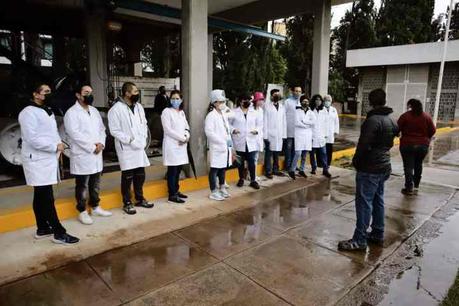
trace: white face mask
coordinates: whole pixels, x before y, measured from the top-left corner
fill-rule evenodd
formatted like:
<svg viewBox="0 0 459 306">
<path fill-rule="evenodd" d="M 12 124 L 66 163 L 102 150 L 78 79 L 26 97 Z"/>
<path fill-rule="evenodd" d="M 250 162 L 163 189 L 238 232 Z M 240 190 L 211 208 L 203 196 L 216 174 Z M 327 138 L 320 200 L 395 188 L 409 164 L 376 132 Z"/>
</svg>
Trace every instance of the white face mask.
<svg viewBox="0 0 459 306">
<path fill-rule="evenodd" d="M 224 110 L 226 109 L 226 103 L 219 103 L 218 106 L 219 110 L 223 111 Z"/>
<path fill-rule="evenodd" d="M 331 101 L 327 100 L 325 101 L 324 102 L 324 106 L 327 107 L 327 108 L 331 106 Z"/>
</svg>

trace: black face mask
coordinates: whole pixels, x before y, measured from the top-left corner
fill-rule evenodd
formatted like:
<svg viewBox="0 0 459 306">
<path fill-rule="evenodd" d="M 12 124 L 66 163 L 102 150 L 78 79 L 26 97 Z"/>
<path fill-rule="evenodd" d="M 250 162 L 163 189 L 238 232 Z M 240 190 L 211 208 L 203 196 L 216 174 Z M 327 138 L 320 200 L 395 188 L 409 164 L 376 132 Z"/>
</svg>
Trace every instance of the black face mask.
<svg viewBox="0 0 459 306">
<path fill-rule="evenodd" d="M 250 105 L 250 101 L 243 101 L 242 104 L 243 108 L 248 108 Z"/>
<path fill-rule="evenodd" d="M 89 95 L 87 96 L 83 96 L 83 103 L 87 105 L 92 105 L 94 100 L 94 96 L 93 95 Z"/>
<path fill-rule="evenodd" d="M 133 95 L 130 97 L 130 101 L 133 103 L 134 103 L 138 102 L 139 98 L 139 94 L 135 95 Z"/>
<path fill-rule="evenodd" d="M 272 99 L 274 103 L 275 102 L 277 102 L 281 99 L 280 98 L 278 95 L 274 95 Z"/>
<path fill-rule="evenodd" d="M 49 93 L 44 95 L 45 99 L 43 101 L 45 105 L 49 105 L 51 102 L 53 97 L 52 93 Z"/>
</svg>

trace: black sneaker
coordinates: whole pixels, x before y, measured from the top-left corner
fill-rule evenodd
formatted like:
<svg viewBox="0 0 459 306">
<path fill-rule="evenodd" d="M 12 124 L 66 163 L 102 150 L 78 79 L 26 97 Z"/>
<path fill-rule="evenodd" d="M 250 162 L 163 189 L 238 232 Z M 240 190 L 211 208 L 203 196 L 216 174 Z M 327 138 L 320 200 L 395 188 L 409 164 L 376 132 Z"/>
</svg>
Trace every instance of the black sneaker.
<svg viewBox="0 0 459 306">
<path fill-rule="evenodd" d="M 285 177 L 285 174 L 283 172 L 277 171 L 279 172 L 275 172 L 274 175 L 281 177 Z"/>
<path fill-rule="evenodd" d="M 301 177 L 306 178 L 307 178 L 307 176 L 305 172 L 303 171 L 299 171 L 298 173 Z"/>
<path fill-rule="evenodd" d="M 81 240 L 79 238 L 72 236 L 66 233 L 59 235 L 54 235 L 54 237 L 52 241 L 57 244 L 63 244 L 68 245 L 77 243 Z"/>
<path fill-rule="evenodd" d="M 412 189 L 403 188 L 401 191 L 402 194 L 409 196 L 414 195 L 414 193 Z"/>
<path fill-rule="evenodd" d="M 136 210 L 132 204 L 133 203 L 128 203 L 123 206 L 123 211 L 128 214 L 131 215 L 132 215 L 136 214 Z"/>
<path fill-rule="evenodd" d="M 50 228 L 46 229 L 37 229 L 37 230 L 35 234 L 35 239 L 42 239 L 50 236 L 53 235 L 53 230 Z"/>
<path fill-rule="evenodd" d="M 136 203 L 135 206 L 139 207 L 148 208 L 152 208 L 154 207 L 154 203 L 146 200 L 147 199 L 143 199 L 143 200 Z"/>
<path fill-rule="evenodd" d="M 168 198 L 168 202 L 174 204 L 182 204 L 186 202 L 178 196 L 173 196 Z"/>
<path fill-rule="evenodd" d="M 368 235 L 367 240 L 368 243 L 371 244 L 382 247 L 384 246 L 384 239 L 377 238 L 371 235 Z"/>
<path fill-rule="evenodd" d="M 243 179 L 239 179 L 236 185 L 238 187 L 242 187 L 244 184 L 244 180 Z"/>
<path fill-rule="evenodd" d="M 296 172 L 290 171 L 289 170 L 288 175 L 294 180 L 296 180 L 295 173 Z"/>
<path fill-rule="evenodd" d="M 178 192 L 177 195 L 179 198 L 184 199 L 188 198 L 188 196 L 180 192 Z"/>
<path fill-rule="evenodd" d="M 328 171 L 324 171 L 326 172 L 323 172 L 323 175 L 328 178 L 331 178 L 332 177 L 330 173 Z"/>
<path fill-rule="evenodd" d="M 269 179 L 273 179 L 273 175 L 270 173 L 268 174 L 266 174 L 265 177 Z"/>
<path fill-rule="evenodd" d="M 253 188 L 258 190 L 259 188 L 260 190 L 260 187 L 258 183 L 259 182 L 254 181 L 252 182 L 251 182 L 249 186 Z"/>
<path fill-rule="evenodd" d="M 317 174 L 316 173 L 316 170 L 311 170 L 310 174 L 311 173 L 313 175 Z"/>
</svg>

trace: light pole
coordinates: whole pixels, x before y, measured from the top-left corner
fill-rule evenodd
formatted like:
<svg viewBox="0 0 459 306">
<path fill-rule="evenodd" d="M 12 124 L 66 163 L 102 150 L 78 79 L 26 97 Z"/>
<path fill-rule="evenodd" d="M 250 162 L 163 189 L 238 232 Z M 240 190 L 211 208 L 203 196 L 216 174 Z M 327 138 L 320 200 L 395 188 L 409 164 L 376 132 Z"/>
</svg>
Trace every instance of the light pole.
<svg viewBox="0 0 459 306">
<path fill-rule="evenodd" d="M 443 53 L 440 66 L 438 82 L 437 87 L 435 103 L 434 108 L 433 120 L 435 125 L 437 125 L 439 108 L 441 93 L 442 83 L 443 79 L 443 75 L 445 63 L 447 52 L 447 48 L 449 37 L 449 33 L 452 16 L 453 8 L 454 4 L 454 0 L 451 0 L 449 8 L 448 18 L 447 21 L 445 34 L 444 38 Z"/>
</svg>

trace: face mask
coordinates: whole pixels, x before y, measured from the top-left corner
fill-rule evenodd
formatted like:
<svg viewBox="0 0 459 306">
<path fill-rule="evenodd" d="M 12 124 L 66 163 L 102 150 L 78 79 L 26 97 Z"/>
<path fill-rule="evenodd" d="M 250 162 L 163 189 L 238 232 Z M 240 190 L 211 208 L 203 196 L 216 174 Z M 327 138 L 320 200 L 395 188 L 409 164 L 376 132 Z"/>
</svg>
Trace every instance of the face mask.
<svg viewBox="0 0 459 306">
<path fill-rule="evenodd" d="M 243 101 L 242 104 L 243 108 L 248 108 L 250 105 L 250 101 Z"/>
<path fill-rule="evenodd" d="M 302 101 L 301 104 L 302 107 L 305 108 L 308 106 L 308 101 Z"/>
<path fill-rule="evenodd" d="M 218 106 L 219 110 L 223 111 L 224 110 L 226 109 L 226 104 L 224 103 L 219 103 Z"/>
<path fill-rule="evenodd" d="M 182 100 L 180 99 L 171 99 L 171 104 L 174 109 L 179 109 L 180 105 L 182 104 Z"/>
<path fill-rule="evenodd" d="M 130 101 L 133 103 L 134 103 L 138 102 L 139 98 L 139 94 L 135 95 L 133 95 L 130 97 Z"/>
<path fill-rule="evenodd" d="M 48 93 L 44 95 L 44 101 L 43 99 L 44 104 L 50 104 L 52 100 L 53 96 L 52 97 L 52 93 Z"/>
<path fill-rule="evenodd" d="M 281 99 L 280 98 L 278 95 L 274 95 L 272 99 L 274 103 L 275 102 L 277 102 Z"/>
<path fill-rule="evenodd" d="M 92 105 L 94 100 L 94 96 L 92 95 L 86 95 L 88 96 L 83 96 L 83 103 L 87 105 Z"/>
<path fill-rule="evenodd" d="M 331 106 L 331 101 L 328 101 L 328 100 L 324 102 L 324 106 L 328 108 L 329 107 Z"/>
<path fill-rule="evenodd" d="M 293 97 L 297 99 L 300 97 L 300 93 L 293 93 Z"/>
</svg>

